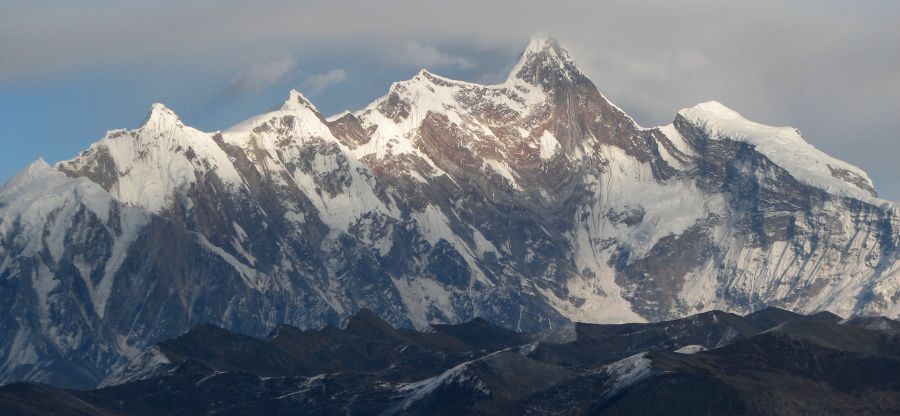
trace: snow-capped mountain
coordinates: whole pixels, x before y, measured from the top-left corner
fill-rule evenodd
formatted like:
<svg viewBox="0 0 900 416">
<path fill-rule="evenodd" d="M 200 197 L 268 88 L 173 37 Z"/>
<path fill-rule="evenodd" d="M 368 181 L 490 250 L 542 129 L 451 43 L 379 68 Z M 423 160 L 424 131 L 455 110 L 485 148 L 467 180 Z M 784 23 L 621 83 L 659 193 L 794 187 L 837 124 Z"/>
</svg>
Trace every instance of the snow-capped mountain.
<svg viewBox="0 0 900 416">
<path fill-rule="evenodd" d="M 423 70 L 411 79 L 393 84 L 386 95 L 359 111 L 326 118 L 301 93 L 292 90 L 282 107 L 220 132 L 206 133 L 185 125 L 170 109 L 155 103 L 145 123 L 135 130 L 114 130 L 75 158 L 52 167 L 39 160 L 0 189 L 0 364 L 0 381 L 37 380 L 74 387 L 92 387 L 112 369 L 155 342 L 181 334 L 196 323 L 210 323 L 253 335 L 284 322 L 303 328 L 338 322 L 364 306 L 395 324 L 424 328 L 435 322 L 462 322 L 480 315 L 517 331 L 554 327 L 571 320 L 590 322 L 637 322 L 679 317 L 711 309 L 748 312 L 769 304 L 804 312 L 827 310 L 846 316 L 864 314 L 900 316 L 900 213 L 896 204 L 879 199 L 865 171 L 815 150 L 795 129 L 770 127 L 747 120 L 719 103 L 709 102 L 679 111 L 671 125 L 645 129 L 605 98 L 555 39 L 534 38 L 504 83 L 486 86 L 443 78 Z"/>
</svg>

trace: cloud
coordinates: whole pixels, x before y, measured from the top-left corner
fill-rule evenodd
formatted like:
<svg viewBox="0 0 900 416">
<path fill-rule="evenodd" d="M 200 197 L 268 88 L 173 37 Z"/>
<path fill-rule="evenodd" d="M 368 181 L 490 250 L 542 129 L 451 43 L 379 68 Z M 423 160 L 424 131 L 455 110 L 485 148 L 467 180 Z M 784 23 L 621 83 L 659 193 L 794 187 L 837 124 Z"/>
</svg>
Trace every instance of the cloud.
<svg viewBox="0 0 900 416">
<path fill-rule="evenodd" d="M 818 148 L 870 170 L 881 192 L 900 200 L 900 165 L 880 155 L 897 148 L 900 58 L 900 25 L 896 24 L 900 3 L 871 0 L 848 2 L 814 0 L 735 2 L 712 0 L 581 1 L 560 0 L 548 9 L 544 0 L 457 1 L 438 4 L 401 0 L 384 0 L 380 2 L 264 0 L 252 2 L 200 0 L 192 1 L 117 2 L 48 0 L 40 2 L 6 2 L 0 20 L 0 89 L 64 78 L 73 73 L 149 70 L 162 74 L 190 68 L 209 75 L 223 70 L 243 74 L 233 85 L 247 92 L 278 79 L 277 64 L 266 69 L 246 69 L 287 52 L 323 75 L 329 67 L 368 75 L 344 81 L 325 77 L 308 85 L 323 90 L 337 82 L 352 84 L 354 96 L 377 97 L 393 81 L 408 78 L 410 67 L 439 69 L 442 75 L 490 80 L 505 72 L 533 32 L 553 33 L 571 51 L 581 67 L 607 97 L 648 126 L 670 122 L 678 109 L 713 98 L 760 122 L 796 126 Z M 351 95 L 334 89 L 319 99 L 327 106 L 344 108 Z"/>
<path fill-rule="evenodd" d="M 243 93 L 254 93 L 259 92 L 275 84 L 283 79 L 296 65 L 296 61 L 290 57 L 285 57 L 262 63 L 254 64 L 233 81 L 229 88 L 229 91 Z"/>
<path fill-rule="evenodd" d="M 424 45 L 414 41 L 409 41 L 398 51 L 392 54 L 393 62 L 397 64 L 419 68 L 449 68 L 466 70 L 475 68 L 476 65 L 469 59 L 465 57 L 451 55 L 440 51 L 433 47 Z"/>
<path fill-rule="evenodd" d="M 307 77 L 301 84 L 302 88 L 307 91 L 312 95 L 318 94 L 335 84 L 342 82 L 346 79 L 346 71 L 338 68 L 339 69 L 334 69 L 322 74 L 317 74 Z"/>
</svg>

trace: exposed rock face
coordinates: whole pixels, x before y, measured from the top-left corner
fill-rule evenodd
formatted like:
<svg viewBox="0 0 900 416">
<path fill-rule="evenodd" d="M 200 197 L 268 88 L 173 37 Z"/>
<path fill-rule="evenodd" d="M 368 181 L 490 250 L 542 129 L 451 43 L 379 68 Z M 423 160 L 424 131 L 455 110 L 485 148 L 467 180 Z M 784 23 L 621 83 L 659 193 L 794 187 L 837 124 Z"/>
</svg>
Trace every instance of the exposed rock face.
<svg viewBox="0 0 900 416">
<path fill-rule="evenodd" d="M 553 39 L 534 39 L 504 84 L 486 86 L 451 80 L 423 71 L 410 80 L 393 84 L 385 96 L 358 112 L 326 120 L 303 95 L 293 90 L 282 107 L 219 133 L 204 133 L 185 125 L 171 110 L 156 104 L 140 129 L 112 131 L 79 156 L 51 167 L 38 161 L 0 190 L 0 381 L 41 380 L 64 386 L 93 387 L 109 370 L 155 342 L 178 335 L 199 322 L 257 335 L 282 322 L 304 328 L 337 322 L 361 306 L 374 310 L 393 324 L 422 328 L 433 322 L 461 322 L 480 315 L 515 330 L 556 327 L 569 319 L 590 322 L 656 321 L 713 309 L 747 312 L 769 304 L 805 312 L 828 310 L 843 314 L 900 315 L 900 212 L 895 204 L 879 199 L 864 171 L 823 154 L 805 142 L 794 129 L 758 125 L 713 101 L 680 111 L 671 125 L 644 129 L 606 99 Z"/>
</svg>

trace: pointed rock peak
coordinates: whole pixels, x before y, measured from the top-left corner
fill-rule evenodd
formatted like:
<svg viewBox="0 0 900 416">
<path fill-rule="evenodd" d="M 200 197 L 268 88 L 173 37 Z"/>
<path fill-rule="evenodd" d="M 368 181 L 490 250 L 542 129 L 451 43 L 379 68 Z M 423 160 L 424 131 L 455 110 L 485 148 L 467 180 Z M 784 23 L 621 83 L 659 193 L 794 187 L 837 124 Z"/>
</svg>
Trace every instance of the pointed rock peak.
<svg viewBox="0 0 900 416">
<path fill-rule="evenodd" d="M 571 58 L 568 53 L 559 43 L 554 37 L 544 34 L 539 34 L 532 37 L 528 45 L 523 53 L 525 56 L 537 54 L 543 54 L 558 55 L 558 56 Z"/>
<path fill-rule="evenodd" d="M 396 334 L 394 328 L 373 311 L 366 309 L 361 309 L 348 318 L 342 326 L 344 329 L 359 336 L 370 337 L 392 337 Z"/>
<path fill-rule="evenodd" d="M 287 98 L 279 109 L 282 111 L 293 111 L 307 109 L 317 113 L 318 111 L 314 105 L 301 93 L 295 89 L 291 89 Z"/>
<path fill-rule="evenodd" d="M 407 82 L 409 84 L 421 83 L 422 82 L 427 83 L 431 83 L 440 78 L 440 77 L 436 75 L 425 69 L 421 69 L 412 79 Z"/>
<path fill-rule="evenodd" d="M 421 69 L 412 80 L 418 80 L 430 82 L 448 81 L 449 79 L 445 77 L 436 74 L 425 69 Z"/>
<path fill-rule="evenodd" d="M 581 74 L 569 52 L 554 38 L 546 35 L 539 35 L 533 37 L 521 55 L 518 62 L 509 75 L 509 80 L 518 79 L 535 85 L 539 84 L 546 85 L 565 80 L 572 81 Z"/>
<path fill-rule="evenodd" d="M 183 127 L 184 125 L 179 117 L 171 109 L 160 103 L 152 104 L 147 117 L 140 127 L 143 128 L 150 128 L 160 130 L 176 127 Z"/>
</svg>

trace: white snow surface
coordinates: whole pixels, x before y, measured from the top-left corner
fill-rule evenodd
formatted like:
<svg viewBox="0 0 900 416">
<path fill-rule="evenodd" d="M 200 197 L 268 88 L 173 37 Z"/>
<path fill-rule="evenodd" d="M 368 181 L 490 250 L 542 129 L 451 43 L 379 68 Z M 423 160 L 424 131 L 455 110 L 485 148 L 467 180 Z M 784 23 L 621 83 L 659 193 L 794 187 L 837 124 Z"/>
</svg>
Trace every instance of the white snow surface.
<svg viewBox="0 0 900 416">
<path fill-rule="evenodd" d="M 375 212 L 394 217 L 398 215 L 393 207 L 386 205 L 376 195 L 375 184 L 367 166 L 359 159 L 365 154 L 347 148 L 336 139 L 316 109 L 297 90 L 292 90 L 284 104 L 277 110 L 247 120 L 223 132 L 225 142 L 244 148 L 251 157 L 260 157 L 253 161 L 273 173 L 283 172 L 292 177 L 293 183 L 288 186 L 296 186 L 298 191 L 305 193 L 315 206 L 321 220 L 335 230 L 344 231 L 362 215 L 368 212 Z M 351 179 L 348 188 L 335 195 L 320 191 L 315 178 L 345 170 Z M 290 170 L 287 166 L 303 162 L 300 147 L 308 144 L 328 150 L 328 145 L 337 147 L 338 153 L 323 154 L 317 151 L 312 162 L 313 172 L 309 173 L 298 170 Z M 277 124 L 277 120 L 289 120 L 290 141 L 285 141 L 282 134 L 270 131 L 256 131 L 257 127 L 267 123 Z M 341 166 L 339 159 L 345 159 L 348 166 Z M 303 218 L 292 214 L 291 218 Z"/>
<path fill-rule="evenodd" d="M 248 119 L 224 131 L 222 136 L 229 142 L 240 145 L 245 145 L 252 130 L 261 124 L 276 117 L 286 115 L 295 116 L 296 124 L 291 127 L 298 138 L 309 137 L 331 137 L 331 132 L 323 122 L 316 108 L 298 91 L 291 89 L 287 98 L 278 109 Z"/>
<path fill-rule="evenodd" d="M 96 161 L 91 157 L 106 153 L 111 157 L 117 178 L 108 192 L 119 201 L 142 207 L 152 212 L 159 212 L 171 206 L 176 198 L 176 194 L 205 179 L 206 175 L 215 174 L 228 186 L 237 187 L 242 183 L 242 179 L 225 153 L 214 141 L 211 135 L 184 125 L 175 113 L 160 103 L 152 105 L 149 115 L 142 126 L 132 131 L 116 130 L 108 132 L 104 138 L 90 147 L 86 155 L 58 164 L 74 170 L 78 170 Z"/>
<path fill-rule="evenodd" d="M 611 377 L 611 381 L 607 383 L 608 388 L 603 395 L 605 399 L 613 396 L 617 393 L 637 384 L 647 378 L 653 373 L 652 362 L 647 356 L 646 352 L 625 358 L 602 367 L 599 371 L 606 373 Z"/>
<path fill-rule="evenodd" d="M 703 129 L 710 137 L 740 141 L 753 145 L 755 149 L 779 166 L 785 169 L 796 179 L 808 185 L 816 187 L 835 195 L 849 197 L 867 201 L 876 200 L 867 191 L 833 176 L 831 168 L 836 168 L 848 171 L 870 186 L 874 188 L 871 180 L 863 170 L 851 164 L 834 158 L 819 150 L 804 140 L 797 129 L 789 127 L 773 127 L 749 121 L 737 112 L 715 101 L 708 101 L 689 108 L 682 109 L 678 113 L 693 124 Z"/>
<path fill-rule="evenodd" d="M 120 367 L 115 369 L 105 378 L 101 382 L 97 387 L 101 388 L 114 386 L 158 376 L 166 372 L 171 370 L 175 367 L 171 361 L 161 350 L 158 346 L 153 346 L 138 355 Z"/>
<path fill-rule="evenodd" d="M 546 129 L 540 137 L 539 141 L 540 151 L 540 155 L 541 159 L 551 159 L 556 153 L 559 146 L 559 143 L 555 137 L 548 131 Z"/>
<path fill-rule="evenodd" d="M 900 257 L 880 259 L 882 217 L 865 210 L 852 214 L 848 202 L 836 197 L 807 212 L 765 212 L 767 216 L 793 215 L 799 235 L 825 236 L 819 245 L 800 239 L 761 245 L 737 231 L 723 194 L 701 190 L 691 175 L 692 146 L 672 124 L 657 128 L 675 150 L 659 148 L 661 157 L 679 173 L 666 181 L 655 177 L 654 166 L 592 136 L 564 149 L 545 124 L 551 92 L 516 77 L 516 69 L 504 83 L 486 86 L 452 80 L 423 71 L 410 80 L 393 84 L 388 94 L 354 114 L 372 138 L 361 145 L 347 145 L 336 138 L 323 117 L 301 93 L 291 90 L 286 101 L 274 110 L 245 121 L 220 133 L 225 145 L 239 147 L 255 166 L 280 188 L 305 196 L 313 206 L 285 201 L 283 216 L 297 239 L 316 215 L 329 228 L 321 247 L 330 247 L 353 226 L 377 228 L 376 219 L 413 223 L 423 239 L 433 246 L 443 239 L 454 246 L 473 272 L 469 287 L 456 287 L 416 273 L 389 276 L 409 320 L 420 329 L 437 320 L 458 320 L 483 301 L 476 285 L 527 292 L 573 321 L 610 323 L 646 321 L 627 299 L 629 288 L 621 287 L 613 260 L 619 249 L 629 252 L 627 264 L 646 256 L 662 238 L 680 236 L 702 222 L 711 247 L 723 250 L 715 258 L 687 272 L 677 297 L 682 313 L 728 307 L 720 293 L 736 293 L 771 304 L 786 300 L 798 288 L 823 287 L 787 307 L 806 312 L 827 309 L 843 315 L 863 312 L 900 316 L 900 303 L 891 301 L 900 290 Z M 116 274 L 139 231 L 148 220 L 178 202 L 190 204 L 184 192 L 216 175 L 224 186 L 215 197 L 238 199 L 250 195 L 246 184 L 214 134 L 187 127 L 169 108 L 155 103 L 141 128 L 111 131 L 82 155 L 53 168 L 40 160 L 27 168 L 0 189 L 0 240 L 23 246 L 22 257 L 42 258 L 31 281 L 41 325 L 48 327 L 60 281 L 53 264 L 65 255 L 67 232 L 79 226 L 76 215 L 82 207 L 106 225 L 115 207 L 122 228 L 106 227 L 115 240 L 104 271 L 77 255 L 73 262 L 98 317 L 103 317 Z M 540 276 L 528 275 L 512 263 L 488 279 L 482 271 L 488 252 L 500 259 L 511 256 L 510 241 L 491 241 L 483 223 L 455 223 L 466 207 L 447 207 L 427 200 L 401 212 L 403 195 L 397 189 L 377 183 L 373 171 L 396 169 L 387 174 L 410 177 L 427 192 L 433 178 L 446 175 L 424 149 L 421 122 L 438 113 L 455 134 L 440 137 L 472 152 L 475 168 L 504 177 L 515 195 L 535 191 L 524 168 L 513 155 L 515 150 L 541 162 L 562 157 L 584 169 L 583 178 L 591 199 L 573 209 L 572 230 L 551 230 L 567 240 L 570 250 L 558 259 L 542 259 L 535 246 L 524 248 L 524 264 L 551 263 Z M 734 140 L 748 143 L 800 181 L 838 195 L 884 205 L 861 188 L 832 176 L 833 167 L 871 185 L 864 171 L 826 155 L 804 141 L 794 129 L 765 126 L 747 120 L 718 103 L 712 102 L 679 111 L 680 116 L 706 131 L 713 140 Z M 250 288 L 266 293 L 287 273 L 296 274 L 298 265 L 285 256 L 273 272 L 258 271 L 247 223 L 225 225 L 234 232 L 225 242 L 197 233 L 200 245 L 238 271 Z M 325 279 L 310 282 L 311 290 L 339 315 L 358 304 L 341 288 L 339 254 L 325 260 Z M 108 191 L 86 178 L 69 178 L 57 168 L 79 171 L 108 156 L 114 180 Z M 549 65 L 569 65 L 571 57 L 547 39 L 535 38 L 516 68 L 536 53 L 551 47 Z M 394 234 L 358 236 L 365 247 L 384 257 L 391 251 Z M 37 354 L 20 333 L 9 356 L 27 365 Z M 408 107 L 406 115 L 388 117 L 381 105 L 396 99 Z M 627 375 L 642 371 L 643 361 L 637 359 L 609 368 Z M 18 265 L 0 244 L 0 275 Z M 547 187 L 526 196 L 551 202 L 560 195 Z M 560 342 L 575 338 L 575 332 L 566 327 L 546 336 Z M 335 177 L 345 179 L 333 195 L 321 183 Z M 885 301 L 860 305 L 860 292 Z M 900 229 L 900 215 L 887 216 L 891 230 Z M 820 215 L 829 221 L 828 230 L 813 228 Z M 128 341 L 111 348 L 131 355 Z M 485 108 L 504 114 L 502 118 L 485 117 Z M 53 341 L 59 346 L 70 342 L 57 332 Z M 90 277 L 103 274 L 97 284 Z"/>
<path fill-rule="evenodd" d="M 125 206 L 119 207 L 110 195 L 97 184 L 85 178 L 71 178 L 39 159 L 6 183 L 0 193 L 0 241 L 10 241 L 23 247 L 21 255 L 26 257 L 35 256 L 46 246 L 54 262 L 60 260 L 66 248 L 66 237 L 73 228 L 83 226 L 78 215 L 82 207 L 96 217 L 114 238 L 114 244 L 100 281 L 95 284 L 87 273 L 91 272 L 91 265 L 81 265 L 81 277 L 88 291 L 95 311 L 100 317 L 104 316 L 106 304 L 111 294 L 115 274 L 121 265 L 128 247 L 149 219 L 149 214 L 142 210 Z M 50 293 L 57 284 L 57 278 L 44 264 L 38 280 L 33 283 L 44 308 L 50 309 Z M 117 208 L 120 226 L 119 231 L 109 224 L 113 208 Z M 4 261 L 0 266 L 0 273 L 7 267 L 8 261 Z M 0 256 L 7 248 L 1 247 Z M 17 222 L 19 229 L 12 228 Z"/>
<path fill-rule="evenodd" d="M 513 348 L 506 348 L 457 365 L 436 376 L 428 378 L 402 386 L 399 391 L 408 395 L 402 402 L 386 413 L 391 414 L 400 412 L 411 407 L 416 402 L 421 400 L 437 389 L 442 386 L 453 384 L 472 383 L 474 388 L 487 394 L 491 394 L 489 388 L 479 379 L 467 369 L 475 362 L 487 360 L 494 356 L 511 350 Z"/>
<path fill-rule="evenodd" d="M 694 354 L 700 352 L 707 351 L 707 348 L 701 345 L 692 344 L 694 345 L 688 345 L 680 348 L 674 351 L 675 353 L 684 354 Z"/>
</svg>

